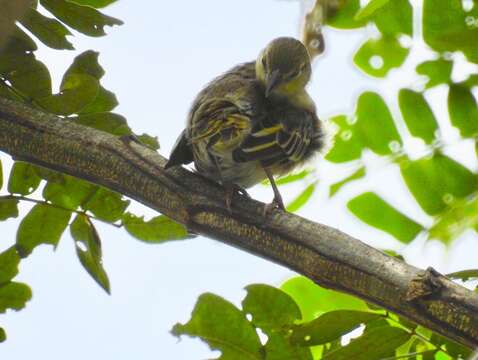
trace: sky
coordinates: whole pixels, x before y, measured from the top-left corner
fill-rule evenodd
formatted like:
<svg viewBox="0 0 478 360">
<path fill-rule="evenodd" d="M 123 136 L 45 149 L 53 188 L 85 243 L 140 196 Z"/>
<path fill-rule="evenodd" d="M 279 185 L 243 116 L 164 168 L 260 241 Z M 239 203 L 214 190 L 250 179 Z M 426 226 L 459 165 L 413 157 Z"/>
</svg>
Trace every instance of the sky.
<svg viewBox="0 0 478 360">
<path fill-rule="evenodd" d="M 103 242 L 104 265 L 110 277 L 112 294 L 107 296 L 79 265 L 70 235 L 66 233 L 55 252 L 48 245 L 37 248 L 32 256 L 22 262 L 18 279 L 32 286 L 33 298 L 24 310 L 0 316 L 0 325 L 6 329 L 8 340 L 0 346 L 0 359 L 47 358 L 51 360 L 116 359 L 203 359 L 212 357 L 207 346 L 197 340 L 184 338 L 180 341 L 169 333 L 174 323 L 187 321 L 198 295 L 213 291 L 238 305 L 245 293 L 243 287 L 252 283 L 280 284 L 295 273 L 282 267 L 218 242 L 202 238 L 153 246 L 136 241 L 122 230 L 98 223 L 98 229 Z M 108 30 L 109 36 L 91 39 L 77 33 L 73 40 L 76 52 L 60 52 L 42 48 L 37 55 L 52 70 L 56 86 L 75 55 L 89 49 L 100 51 L 100 62 L 107 71 L 104 81 L 105 87 L 115 92 L 120 102 L 117 112 L 127 117 L 130 126 L 137 132 L 158 136 L 161 144 L 160 153 L 166 156 L 184 125 L 189 107 L 195 95 L 208 81 L 238 63 L 254 59 L 269 41 L 280 36 L 299 36 L 300 5 L 298 1 L 258 0 L 227 1 L 209 0 L 184 2 L 132 1 L 123 0 L 104 10 L 107 14 L 120 18 L 126 24 Z M 364 181 L 348 186 L 331 200 L 327 195 L 327 185 L 342 178 L 351 169 L 335 167 L 318 159 L 318 174 L 321 185 L 311 201 L 299 212 L 302 216 L 336 227 L 376 247 L 402 250 L 411 264 L 422 267 L 433 266 L 443 272 L 476 267 L 476 260 L 471 254 L 478 254 L 478 242 L 472 234 L 463 235 L 447 253 L 443 245 L 420 238 L 406 249 L 390 236 L 361 223 L 347 212 L 345 201 L 363 191 L 374 190 L 391 203 L 426 225 L 431 221 L 412 199 L 406 187 L 399 180 L 399 170 L 368 155 L 365 160 L 371 174 Z M 315 62 L 310 92 L 317 105 L 319 117 L 326 119 L 332 115 L 352 111 L 357 96 L 364 90 L 376 90 L 390 102 L 392 110 L 397 111 L 396 90 L 403 86 L 420 87 L 413 76 L 414 65 L 430 54 L 422 43 L 415 48 L 400 73 L 392 72 L 386 82 L 367 77 L 352 66 L 353 53 L 373 29 L 362 32 L 326 31 L 327 52 Z M 476 159 L 464 156 L 473 144 L 461 143 L 448 147 L 446 152 L 473 170 L 477 169 Z M 14 242 L 18 219 L 1 223 L 0 251 Z M 446 114 L 443 98 L 446 89 L 440 88 L 429 95 L 436 114 Z M 273 198 L 269 188 L 258 185 L 249 192 L 254 197 L 267 202 Z M 282 190 L 286 202 L 298 194 L 307 184 L 299 183 Z M 154 212 L 134 203 L 131 208 L 136 213 L 154 217 Z M 450 127 L 446 132 L 452 144 L 458 134 Z M 5 170 L 12 161 L 6 156 L 0 155 Z M 453 76 L 463 76 L 469 68 Z M 22 210 L 27 211 L 29 206 L 23 205 Z M 406 146 L 418 146 L 411 142 Z"/>
</svg>

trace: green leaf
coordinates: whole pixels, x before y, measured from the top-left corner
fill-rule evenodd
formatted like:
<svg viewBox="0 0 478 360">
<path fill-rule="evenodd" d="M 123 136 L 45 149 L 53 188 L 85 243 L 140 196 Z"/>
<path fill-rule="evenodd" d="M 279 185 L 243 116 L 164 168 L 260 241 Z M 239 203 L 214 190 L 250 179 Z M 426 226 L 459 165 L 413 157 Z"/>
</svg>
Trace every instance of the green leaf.
<svg viewBox="0 0 478 360">
<path fill-rule="evenodd" d="M 68 224 L 72 212 L 70 212 L 47 205 L 37 204 L 31 210 L 25 217 L 20 224 L 17 232 L 16 247 L 21 257 L 26 257 L 32 252 L 34 248 L 41 244 L 50 244 L 56 247 L 62 235 Z"/>
<path fill-rule="evenodd" d="M 96 99 L 99 91 L 99 81 L 90 75 L 82 74 L 70 74 L 65 78 L 61 86 L 60 93 L 39 99 L 38 104 L 50 112 L 59 115 L 71 115 L 79 112 Z"/>
<path fill-rule="evenodd" d="M 105 72 L 101 66 L 98 61 L 99 53 L 91 50 L 88 50 L 75 57 L 73 62 L 64 74 L 63 81 L 71 74 L 84 74 L 89 75 L 99 80 L 104 76 Z"/>
<path fill-rule="evenodd" d="M 188 233 L 187 229 L 182 225 L 163 215 L 155 217 L 148 221 L 144 221 L 144 217 L 138 217 L 130 213 L 125 213 L 122 218 L 122 222 L 126 230 L 129 234 L 142 241 L 149 243 L 160 243 L 173 240 L 182 240 L 195 237 Z"/>
<path fill-rule="evenodd" d="M 17 252 L 15 247 L 13 246 L 1 253 L 0 254 L 0 284 L 4 284 L 14 278 L 18 273 L 18 266 L 20 262 L 20 258 Z"/>
<path fill-rule="evenodd" d="M 354 56 L 354 62 L 360 69 L 371 76 L 380 77 L 385 77 L 391 69 L 399 67 L 403 64 L 409 53 L 409 49 L 402 47 L 399 42 L 395 37 L 385 36 L 376 40 L 374 39 L 370 39 L 364 43 Z"/>
<path fill-rule="evenodd" d="M 452 279 L 460 279 L 464 281 L 467 281 L 471 279 L 478 279 L 478 269 L 470 269 L 468 270 L 464 270 L 446 274 L 446 276 Z"/>
<path fill-rule="evenodd" d="M 399 93 L 399 104 L 402 115 L 407 126 L 411 134 L 424 140 L 426 144 L 431 144 L 435 138 L 435 134 L 438 129 L 438 125 L 434 115 L 430 107 L 424 97 L 423 94 L 409 89 L 401 89 Z"/>
<path fill-rule="evenodd" d="M 32 295 L 30 288 L 26 285 L 22 283 L 14 282 L 9 282 L 0 286 L 0 313 L 4 313 L 8 309 L 12 309 L 17 311 L 23 309 L 25 306 L 26 302 L 30 300 Z"/>
<path fill-rule="evenodd" d="M 49 47 L 56 49 L 74 49 L 73 45 L 67 40 L 66 36 L 71 34 L 69 30 L 65 26 L 55 19 L 49 18 L 39 13 L 37 10 L 30 8 L 28 12 L 23 17 L 20 22 L 43 43 Z"/>
<path fill-rule="evenodd" d="M 368 192 L 360 195 L 349 201 L 347 206 L 350 211 L 361 220 L 369 225 L 386 232 L 393 236 L 402 243 L 409 243 L 423 230 L 422 226 L 394 208 L 373 192 Z"/>
<path fill-rule="evenodd" d="M 54 181 L 49 181 L 43 190 L 43 198 L 51 202 L 51 203 L 59 205 L 65 208 L 75 210 L 87 200 L 98 189 L 95 186 L 85 181 L 66 175 L 62 175 L 61 178 Z"/>
<path fill-rule="evenodd" d="M 115 94 L 110 91 L 106 89 L 100 85 L 96 98 L 90 103 L 80 111 L 80 114 L 86 114 L 103 112 L 107 112 L 113 110 L 119 103 L 117 99 Z"/>
<path fill-rule="evenodd" d="M 291 338 L 291 343 L 303 346 L 310 346 L 323 344 L 331 342 L 347 334 L 361 325 L 383 317 L 383 315 L 375 313 L 350 310 L 337 310 L 335 311 L 327 312 L 316 319 L 309 322 L 294 326 Z"/>
<path fill-rule="evenodd" d="M 452 125 L 458 128 L 463 137 L 472 137 L 478 133 L 478 107 L 475 99 L 470 89 L 466 87 L 458 85 L 451 85 L 449 90 L 448 101 L 448 107 L 450 118 Z"/>
<path fill-rule="evenodd" d="M 10 218 L 14 218 L 18 217 L 19 213 L 18 212 L 18 202 L 20 202 L 16 199 L 12 199 L 7 196 L 5 197 L 0 197 L 0 221 L 2 221 L 6 220 Z"/>
<path fill-rule="evenodd" d="M 379 9 L 388 3 L 391 0 L 370 0 L 365 7 L 361 8 L 359 12 L 354 16 L 355 20 L 361 20 L 369 17 L 373 14 Z"/>
<path fill-rule="evenodd" d="M 79 5 L 90 6 L 96 8 L 102 8 L 107 6 L 117 1 L 118 0 L 66 0 L 69 2 L 75 3 Z"/>
<path fill-rule="evenodd" d="M 37 46 L 35 42 L 22 30 L 17 26 L 15 26 L 13 31 L 10 35 L 9 40 L 3 49 L 6 53 L 19 53 L 32 52 L 37 50 Z"/>
<path fill-rule="evenodd" d="M 101 113 L 89 114 L 82 114 L 78 116 L 71 119 L 77 123 L 86 126 L 90 127 L 118 136 L 129 135 L 133 133 L 127 124 L 126 119 L 122 116 L 114 113 L 106 112 L 99 112 Z"/>
<path fill-rule="evenodd" d="M 41 178 L 36 174 L 35 167 L 27 163 L 16 161 L 11 170 L 8 186 L 8 192 L 15 194 L 28 195 L 34 192 L 37 188 L 41 182 Z"/>
<path fill-rule="evenodd" d="M 359 159 L 361 156 L 363 148 L 362 140 L 358 137 L 355 131 L 355 120 L 344 115 L 341 115 L 330 118 L 330 122 L 337 126 L 339 129 L 334 138 L 333 145 L 325 157 L 329 161 L 336 163 L 341 163 Z"/>
<path fill-rule="evenodd" d="M 308 201 L 312 196 L 314 192 L 316 187 L 316 183 L 312 183 L 305 188 L 292 202 L 287 205 L 287 211 L 289 212 L 293 212 L 297 211 L 303 207 Z"/>
<path fill-rule="evenodd" d="M 291 297 L 281 290 L 274 287 L 262 284 L 253 284 L 246 287 L 247 294 L 242 303 L 243 313 L 252 315 L 252 322 L 255 327 L 259 327 L 266 333 L 270 333 L 282 329 L 284 326 L 293 324 L 295 320 L 300 320 L 302 316 L 299 307 Z"/>
<path fill-rule="evenodd" d="M 160 145 L 157 137 L 154 137 L 147 134 L 137 135 L 138 140 L 139 140 L 144 144 L 153 150 L 158 150 L 160 147 Z"/>
<path fill-rule="evenodd" d="M 10 82 L 12 86 L 24 96 L 32 99 L 36 99 L 50 95 L 52 91 L 51 79 L 50 74 L 46 66 L 41 62 L 37 60 L 33 54 L 23 54 L 2 52 L 2 56 L 0 58 L 0 75 Z"/>
<path fill-rule="evenodd" d="M 362 178 L 366 175 L 366 171 L 364 166 L 361 166 L 359 169 L 349 176 L 339 182 L 335 183 L 330 186 L 329 192 L 329 196 L 331 197 L 335 195 L 340 189 L 348 183 L 352 181 L 357 180 Z"/>
<path fill-rule="evenodd" d="M 70 226 L 71 235 L 75 242 L 77 256 L 83 266 L 96 282 L 110 295 L 110 285 L 108 276 L 103 267 L 102 260 L 101 242 L 98 234 L 94 226 L 91 222 L 88 217 L 82 214 L 78 214 L 73 222 Z"/>
<path fill-rule="evenodd" d="M 436 60 L 426 61 L 420 64 L 416 67 L 416 71 L 418 74 L 427 76 L 429 80 L 428 81 L 425 86 L 428 89 L 441 84 L 447 84 L 451 82 L 451 76 L 454 62 L 440 58 Z"/>
<path fill-rule="evenodd" d="M 402 161 L 400 165 L 401 169 L 401 173 L 410 191 L 424 211 L 431 215 L 436 215 L 442 212 L 457 198 L 463 198 L 476 191 L 478 186 L 477 177 L 472 172 L 462 165 L 443 154 L 438 153 L 430 158 L 426 157 L 415 161 Z"/>
<path fill-rule="evenodd" d="M 287 184 L 301 180 L 302 180 L 312 173 L 313 169 L 305 169 L 297 173 L 293 173 L 289 175 L 282 177 L 278 178 L 275 182 L 278 186 Z"/>
<path fill-rule="evenodd" d="M 387 2 L 384 6 L 380 7 L 374 14 L 373 20 L 378 29 L 383 35 L 388 36 L 388 35 L 396 37 L 400 34 L 404 34 L 410 36 L 413 34 L 413 8 L 409 1 L 410 0 L 393 0 Z"/>
<path fill-rule="evenodd" d="M 93 36 L 101 36 L 105 35 L 104 27 L 124 24 L 121 20 L 111 17 L 105 15 L 93 8 L 88 6 L 83 6 L 63 0 L 40 0 L 40 3 L 49 11 L 64 23 L 78 31 L 86 35 Z"/>
<path fill-rule="evenodd" d="M 6 339 L 6 334 L 3 328 L 0 327 L 0 343 L 5 341 Z"/>
<path fill-rule="evenodd" d="M 450 208 L 448 209 L 439 216 L 429 231 L 429 238 L 441 240 L 443 243 L 448 244 L 467 230 L 475 228 L 478 224 L 478 197 L 475 197 L 471 199 L 467 198 L 454 201 Z"/>
<path fill-rule="evenodd" d="M 90 211 L 97 217 L 105 221 L 110 222 L 114 222 L 122 218 L 123 214 L 131 202 L 128 200 L 123 200 L 121 195 L 101 187 L 99 187 L 95 194 L 83 205 L 83 208 L 88 211 Z"/>
<path fill-rule="evenodd" d="M 367 311 L 368 308 L 365 302 L 349 295 L 331 290 L 325 289 L 317 285 L 307 278 L 299 276 L 288 280 L 281 286 L 282 290 L 291 296 L 298 305 L 302 313 L 304 321 L 310 321 L 314 319 L 319 315 L 334 310 L 358 310 Z"/>
<path fill-rule="evenodd" d="M 360 9 L 360 0 L 348 0 L 341 2 L 337 11 L 329 15 L 326 20 L 326 24 L 333 27 L 340 29 L 353 29 L 361 27 L 365 25 L 368 21 L 360 20 L 356 20 L 355 17 L 357 13 Z"/>
<path fill-rule="evenodd" d="M 377 360 L 394 355 L 395 349 L 410 339 L 411 334 L 398 327 L 385 326 L 377 328 L 365 333 L 357 339 L 353 340 L 347 345 L 329 353 L 322 359 L 333 360 L 347 360 L 351 359 L 358 360 Z"/>
<path fill-rule="evenodd" d="M 462 51 L 470 62 L 478 62 L 478 48 L 476 45 L 476 39 L 478 35 L 478 29 L 476 25 L 476 20 L 478 17 L 478 9 L 475 5 L 472 10 L 468 12 L 464 11 L 461 0 L 436 1 L 437 0 L 424 0 L 423 5 L 423 37 L 425 41 L 430 47 L 439 52 L 447 52 Z"/>
<path fill-rule="evenodd" d="M 251 324 L 247 321 L 243 313 L 232 304 L 220 297 L 213 294 L 207 293 L 200 296 L 193 311 L 191 319 L 187 324 L 177 324 L 173 327 L 172 332 L 175 336 L 186 335 L 194 337 L 199 337 L 209 344 L 212 349 L 216 349 L 222 352 L 220 359 L 225 360 L 229 359 L 258 360 L 263 360 L 261 343 L 255 330 Z"/>
<path fill-rule="evenodd" d="M 289 340 L 281 335 L 276 333 L 272 333 L 268 335 L 268 340 L 264 347 L 265 351 L 265 360 L 313 360 L 311 352 L 309 348 L 291 344 Z"/>
<path fill-rule="evenodd" d="M 379 155 L 387 155 L 399 150 L 402 143 L 400 136 L 396 128 L 390 111 L 381 96 L 373 92 L 364 92 L 359 97 L 356 111 L 357 115 L 356 131 L 358 136 L 366 147 L 370 148 L 374 152 Z M 395 144 L 397 149 L 393 148 Z"/>
</svg>

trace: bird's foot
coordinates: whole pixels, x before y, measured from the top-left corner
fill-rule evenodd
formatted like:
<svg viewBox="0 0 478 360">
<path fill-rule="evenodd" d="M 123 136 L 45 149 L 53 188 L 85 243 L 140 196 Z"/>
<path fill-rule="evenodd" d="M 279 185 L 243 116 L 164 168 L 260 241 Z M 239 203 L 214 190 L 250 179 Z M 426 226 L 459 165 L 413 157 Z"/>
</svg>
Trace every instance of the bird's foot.
<svg viewBox="0 0 478 360">
<path fill-rule="evenodd" d="M 274 198 L 272 202 L 268 204 L 265 204 L 263 211 L 263 216 L 268 217 L 273 211 L 278 209 L 279 210 L 286 211 L 282 198 L 279 194 L 278 196 L 274 196 Z"/>
<path fill-rule="evenodd" d="M 225 200 L 227 209 L 231 214 L 232 210 L 232 201 L 235 194 L 244 196 L 248 198 L 250 198 L 250 196 L 245 189 L 236 184 L 230 183 L 223 184 L 226 192 Z"/>
</svg>

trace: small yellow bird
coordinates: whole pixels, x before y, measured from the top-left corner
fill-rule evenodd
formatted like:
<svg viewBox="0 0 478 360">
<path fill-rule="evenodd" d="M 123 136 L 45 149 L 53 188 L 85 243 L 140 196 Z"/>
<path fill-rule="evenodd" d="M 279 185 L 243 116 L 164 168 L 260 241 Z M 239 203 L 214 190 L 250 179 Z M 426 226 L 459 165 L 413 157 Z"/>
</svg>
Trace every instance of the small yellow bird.
<svg viewBox="0 0 478 360">
<path fill-rule="evenodd" d="M 178 139 L 165 168 L 193 162 L 199 173 L 223 185 L 227 190 L 226 203 L 230 210 L 232 198 L 235 191 L 246 193 L 243 189 L 248 188 L 268 178 L 274 191 L 274 200 L 266 209 L 273 207 L 284 209 L 283 201 L 274 181 L 274 175 L 284 175 L 302 164 L 323 147 L 323 131 L 316 113 L 315 105 L 305 89 L 312 72 L 310 57 L 304 45 L 298 40 L 286 36 L 274 40 L 261 52 L 256 61 L 239 65 L 214 80 L 199 93 L 190 110 L 187 126 Z"/>
</svg>

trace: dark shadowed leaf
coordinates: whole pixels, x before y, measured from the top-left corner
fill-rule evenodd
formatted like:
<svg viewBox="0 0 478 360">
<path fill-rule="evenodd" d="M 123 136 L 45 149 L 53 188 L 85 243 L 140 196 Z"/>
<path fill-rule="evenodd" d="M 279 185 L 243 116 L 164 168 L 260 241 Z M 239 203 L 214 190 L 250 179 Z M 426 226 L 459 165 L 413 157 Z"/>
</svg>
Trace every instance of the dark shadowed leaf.
<svg viewBox="0 0 478 360">
<path fill-rule="evenodd" d="M 423 94 L 409 89 L 401 89 L 399 93 L 399 104 L 402 115 L 411 134 L 422 139 L 428 144 L 432 143 L 435 138 L 435 134 L 438 129 L 438 125 L 434 115 L 430 107 L 424 97 Z"/>
<path fill-rule="evenodd" d="M 155 217 L 148 221 L 144 221 L 144 217 L 138 217 L 130 213 L 125 213 L 122 219 L 122 223 L 129 234 L 142 241 L 149 243 L 160 243 L 173 240 L 181 240 L 193 238 L 194 236 L 189 234 L 186 228 L 182 225 L 163 215 Z"/>
<path fill-rule="evenodd" d="M 292 202 L 287 205 L 287 211 L 292 212 L 298 211 L 299 209 L 303 207 L 312 196 L 314 192 L 316 187 L 316 183 L 312 183 L 305 188 Z"/>
<path fill-rule="evenodd" d="M 96 8 L 102 8 L 107 6 L 117 1 L 118 0 L 67 0 L 70 2 L 75 3 L 79 5 L 90 6 Z"/>
<path fill-rule="evenodd" d="M 465 197 L 476 191 L 478 184 L 477 177 L 468 169 L 459 163 L 440 153 L 437 153 L 431 158 L 426 157 L 415 161 L 402 161 L 400 165 L 402 175 L 409 189 L 417 201 L 424 211 L 431 215 L 436 215 L 440 213 L 456 199 Z"/>
<path fill-rule="evenodd" d="M 78 31 L 86 35 L 93 36 L 102 36 L 106 34 L 104 30 L 105 26 L 121 25 L 123 23 L 121 20 L 111 17 L 105 15 L 93 8 L 88 6 L 83 6 L 64 0 L 40 0 L 40 3 L 49 11 L 64 23 Z"/>
<path fill-rule="evenodd" d="M 147 134 L 137 135 L 138 140 L 139 140 L 144 144 L 150 148 L 154 150 L 158 150 L 160 147 L 160 145 L 157 137 L 156 136 L 154 137 Z"/>
<path fill-rule="evenodd" d="M 8 188 L 8 192 L 11 193 L 24 195 L 28 195 L 35 191 L 41 182 L 41 178 L 37 174 L 34 166 L 27 163 L 21 162 L 15 162 L 12 168 L 9 179 Z"/>
<path fill-rule="evenodd" d="M 478 279 L 478 269 L 470 269 L 468 270 L 464 270 L 446 274 L 446 276 L 452 279 L 460 279 L 464 281 L 467 281 L 471 279 Z"/>
<path fill-rule="evenodd" d="M 99 112 L 101 113 L 89 114 L 83 114 L 71 119 L 79 124 L 94 128 L 111 134 L 119 136 L 128 135 L 132 133 L 127 123 L 126 119 L 122 116 L 114 113 L 106 112 Z"/>
<path fill-rule="evenodd" d="M 331 197 L 337 193 L 341 188 L 350 182 L 354 181 L 355 180 L 363 178 L 366 174 L 366 172 L 365 167 L 362 166 L 356 171 L 352 174 L 343 180 L 339 182 L 335 183 L 330 186 L 329 192 L 329 196 Z"/>
<path fill-rule="evenodd" d="M 298 344 L 304 346 L 310 346 L 324 344 L 336 340 L 355 329 L 361 325 L 383 317 L 381 314 L 360 311 L 346 310 L 337 310 L 335 311 L 327 312 L 311 322 L 301 324 L 293 327 L 293 332 L 291 336 L 291 343 Z"/>
<path fill-rule="evenodd" d="M 367 74 L 378 77 L 385 77 L 391 69 L 401 66 L 405 60 L 409 52 L 409 50 L 401 46 L 398 40 L 394 37 L 389 36 L 385 36 L 378 39 L 370 39 L 364 43 L 354 56 L 354 61 L 357 66 Z"/>
<path fill-rule="evenodd" d="M 8 53 L 23 53 L 29 51 L 33 51 L 37 50 L 37 46 L 34 40 L 22 30 L 17 26 L 15 26 L 14 31 L 10 34 L 10 38 L 3 50 Z"/>
<path fill-rule="evenodd" d="M 288 280 L 281 286 L 282 290 L 291 296 L 298 305 L 302 313 L 304 321 L 310 321 L 314 319 L 320 314 L 334 310 L 358 310 L 367 311 L 368 308 L 365 302 L 355 297 L 331 290 L 325 289 L 317 285 L 307 278 L 299 276 Z"/>
<path fill-rule="evenodd" d="M 4 342 L 6 339 L 6 334 L 3 328 L 0 327 L 0 342 Z"/>
<path fill-rule="evenodd" d="M 70 74 L 84 74 L 89 75 L 99 80 L 104 76 L 105 72 L 101 66 L 98 61 L 99 53 L 91 50 L 88 50 L 75 57 L 74 61 L 67 70 L 63 78 L 63 82 Z"/>
<path fill-rule="evenodd" d="M 222 352 L 221 360 L 233 359 L 254 360 L 263 360 L 261 343 L 255 330 L 252 325 L 248 322 L 243 313 L 232 304 L 220 297 L 209 293 L 200 296 L 192 313 L 191 320 L 185 324 L 177 324 L 173 327 L 172 332 L 175 336 L 186 335 L 195 337 L 199 337 L 209 344 L 212 349 L 216 349 Z"/>
<path fill-rule="evenodd" d="M 74 49 L 73 45 L 67 40 L 66 36 L 71 34 L 69 30 L 65 26 L 55 19 L 49 18 L 39 13 L 37 10 L 30 8 L 26 15 L 22 18 L 21 23 L 43 43 L 48 46 L 55 49 Z"/>
<path fill-rule="evenodd" d="M 43 98 L 38 100 L 39 105 L 50 112 L 59 115 L 71 115 L 79 112 L 96 99 L 99 89 L 99 84 L 98 80 L 91 76 L 86 74 L 69 74 L 63 81 L 61 86 L 60 93 Z"/>
<path fill-rule="evenodd" d="M 37 204 L 31 210 L 25 217 L 20 224 L 17 232 L 16 247 L 21 257 L 26 257 L 32 252 L 35 247 L 41 244 L 50 244 L 56 247 L 62 235 L 68 224 L 72 212 L 70 212 L 47 205 Z"/>
<path fill-rule="evenodd" d="M 329 360 L 347 360 L 351 359 L 358 360 L 377 360 L 394 355 L 396 349 L 410 339 L 411 335 L 406 331 L 397 327 L 386 326 L 377 328 L 365 333 L 357 339 L 353 340 L 347 345 L 329 353 L 323 358 Z"/>
<path fill-rule="evenodd" d="M 20 257 L 17 252 L 16 248 L 13 246 L 1 253 L 0 254 L 0 284 L 4 284 L 14 278 L 18 273 L 18 266 L 20 262 Z"/>
<path fill-rule="evenodd" d="M 22 283 L 14 282 L 8 282 L 0 286 L 0 313 L 4 313 L 8 309 L 12 309 L 18 311 L 25 307 L 26 302 L 30 300 L 32 295 L 30 288 L 26 285 Z"/>
<path fill-rule="evenodd" d="M 247 294 L 242 303 L 243 313 L 252 315 L 252 322 L 255 326 L 260 328 L 266 333 L 270 333 L 274 331 L 281 330 L 284 326 L 293 324 L 296 320 L 300 320 L 302 316 L 299 307 L 290 296 L 281 290 L 274 287 L 262 284 L 253 284 L 246 287 Z"/>
<path fill-rule="evenodd" d="M 70 226 L 71 235 L 75 242 L 76 252 L 79 259 L 82 265 L 97 283 L 109 294 L 110 292 L 110 284 L 108 276 L 103 267 L 102 260 L 101 242 L 98 234 L 94 226 L 91 222 L 88 217 L 82 214 L 78 214 L 73 222 Z"/>
<path fill-rule="evenodd" d="M 371 192 L 367 192 L 360 195 L 349 201 L 347 206 L 351 212 L 361 220 L 369 225 L 386 232 L 393 236 L 400 241 L 404 243 L 410 243 L 423 229 L 423 227 L 390 205 L 377 195 Z"/>
<path fill-rule="evenodd" d="M 100 85 L 96 98 L 90 103 L 80 111 L 80 114 L 86 114 L 103 112 L 107 112 L 113 110 L 119 103 L 117 99 L 115 94 Z"/>
<path fill-rule="evenodd" d="M 451 123 L 459 129 L 462 136 L 465 137 L 472 137 L 478 133 L 478 107 L 475 99 L 470 89 L 464 86 L 458 85 L 452 85 L 449 90 L 448 101 L 448 107 Z"/>
<path fill-rule="evenodd" d="M 265 351 L 265 360 L 313 360 L 311 352 L 309 348 L 296 345 L 292 344 L 288 339 L 276 333 L 271 333 L 273 334 L 268 335 L 268 340 L 264 347 Z"/>
<path fill-rule="evenodd" d="M 7 196 L 5 197 L 0 197 L 0 221 L 2 221 L 6 220 L 10 218 L 14 218 L 18 217 L 18 200 L 16 199 L 12 199 Z"/>
<path fill-rule="evenodd" d="M 453 62 L 451 61 L 440 58 L 436 60 L 426 61 L 420 64 L 416 67 L 416 71 L 418 74 L 427 76 L 429 80 L 427 81 L 426 86 L 427 89 L 441 84 L 448 84 L 451 80 L 451 75 L 453 67 Z"/>
<path fill-rule="evenodd" d="M 84 209 L 90 211 L 97 217 L 105 221 L 110 222 L 114 222 L 120 219 L 128 206 L 129 206 L 130 202 L 129 200 L 123 200 L 121 195 L 101 187 L 99 187 L 95 194 L 89 198 L 89 200 L 83 205 L 82 205 Z"/>
</svg>

